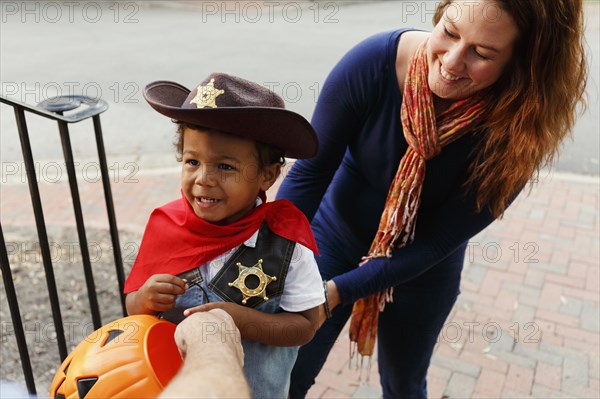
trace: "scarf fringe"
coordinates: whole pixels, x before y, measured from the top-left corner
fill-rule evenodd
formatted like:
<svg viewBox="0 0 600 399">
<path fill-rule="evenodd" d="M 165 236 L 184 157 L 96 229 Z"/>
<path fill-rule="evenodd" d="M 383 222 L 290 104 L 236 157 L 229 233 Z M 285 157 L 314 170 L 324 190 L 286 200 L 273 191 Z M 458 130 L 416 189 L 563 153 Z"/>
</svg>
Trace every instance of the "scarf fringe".
<svg viewBox="0 0 600 399">
<path fill-rule="evenodd" d="M 372 356 L 364 356 L 358 353 L 357 348 L 357 343 L 350 341 L 349 346 L 350 344 L 349 353 L 350 351 L 348 366 L 349 370 L 352 370 L 352 364 L 354 363 L 355 370 L 359 372 L 359 384 L 370 384 L 370 377 L 372 366 Z M 364 363 L 365 358 L 367 358 L 366 376 L 366 380 L 363 381 L 363 370 L 365 370 Z"/>
</svg>

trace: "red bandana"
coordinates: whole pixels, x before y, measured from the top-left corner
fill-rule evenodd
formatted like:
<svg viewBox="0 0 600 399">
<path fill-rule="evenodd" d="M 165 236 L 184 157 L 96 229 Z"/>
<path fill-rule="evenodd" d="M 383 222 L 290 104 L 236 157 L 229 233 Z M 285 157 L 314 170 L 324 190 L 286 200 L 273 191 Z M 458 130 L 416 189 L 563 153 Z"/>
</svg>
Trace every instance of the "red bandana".
<svg viewBox="0 0 600 399">
<path fill-rule="evenodd" d="M 181 198 L 154 210 L 150 216 L 135 263 L 125 283 L 124 292 L 128 293 L 139 289 L 151 275 L 164 273 L 175 275 L 201 265 L 221 254 L 241 244 L 251 237 L 265 221 L 272 232 L 287 239 L 303 245 L 318 254 L 317 246 L 308 221 L 303 213 L 287 200 L 279 200 L 261 204 L 241 219 L 228 225 L 216 225 L 205 221 L 196 215 L 186 198 Z"/>
</svg>

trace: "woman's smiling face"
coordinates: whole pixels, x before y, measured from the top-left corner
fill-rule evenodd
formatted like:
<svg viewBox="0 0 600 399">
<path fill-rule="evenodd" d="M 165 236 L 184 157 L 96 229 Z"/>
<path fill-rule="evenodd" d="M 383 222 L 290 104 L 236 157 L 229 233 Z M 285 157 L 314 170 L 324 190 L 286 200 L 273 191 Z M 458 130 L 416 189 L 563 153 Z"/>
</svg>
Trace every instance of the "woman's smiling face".
<svg viewBox="0 0 600 399">
<path fill-rule="evenodd" d="M 467 1 L 455 1 L 449 4 L 430 36 L 427 49 L 429 72 L 428 81 L 433 94 L 443 99 L 456 100 L 467 98 L 477 92 L 490 86 L 496 82 L 513 56 L 513 48 L 518 35 L 518 28 L 512 17 L 493 0 L 481 0 L 477 2 Z"/>
</svg>

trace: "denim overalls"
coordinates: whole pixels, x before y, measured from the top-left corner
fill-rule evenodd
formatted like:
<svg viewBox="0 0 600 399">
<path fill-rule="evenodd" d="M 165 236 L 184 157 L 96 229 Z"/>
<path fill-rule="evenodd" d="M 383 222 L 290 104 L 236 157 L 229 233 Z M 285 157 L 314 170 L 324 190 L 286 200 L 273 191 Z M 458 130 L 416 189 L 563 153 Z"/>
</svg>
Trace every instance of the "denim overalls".
<svg viewBox="0 0 600 399">
<path fill-rule="evenodd" d="M 243 306 L 247 306 L 266 313 L 277 313 L 283 311 L 279 305 L 295 243 L 274 234 L 264 224 L 259 231 L 255 247 L 240 246 L 210 282 L 205 281 L 198 267 L 178 276 L 187 279 L 190 287 L 184 294 L 177 297 L 176 306 L 162 315 L 167 320 L 178 323 L 184 319 L 183 311 L 188 308 L 209 302 L 235 302 Z M 254 398 L 287 398 L 291 371 L 296 359 L 298 347 L 279 347 L 246 340 L 242 340 L 244 352 L 244 371 Z M 238 278 L 240 269 L 238 263 L 247 267 L 255 266 L 261 260 L 264 274 L 277 277 L 267 285 L 265 293 L 269 300 L 259 296 L 247 298 L 246 304 L 242 304 L 244 297 L 240 288 L 228 286 Z M 258 277 L 252 276 L 245 279 L 246 286 L 251 289 L 257 286 Z"/>
</svg>

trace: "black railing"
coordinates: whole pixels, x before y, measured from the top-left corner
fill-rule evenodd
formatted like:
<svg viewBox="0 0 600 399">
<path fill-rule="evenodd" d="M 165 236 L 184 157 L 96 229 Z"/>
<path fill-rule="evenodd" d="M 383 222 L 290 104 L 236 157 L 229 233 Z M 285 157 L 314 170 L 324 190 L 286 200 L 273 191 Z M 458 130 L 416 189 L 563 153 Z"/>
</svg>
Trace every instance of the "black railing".
<svg viewBox="0 0 600 399">
<path fill-rule="evenodd" d="M 34 107 L 11 99 L 0 97 L 0 102 L 12 106 L 14 110 L 23 156 L 34 214 L 37 232 L 55 329 L 59 355 L 62 362 L 68 354 L 57 289 L 39 189 L 26 120 L 26 111 L 57 121 L 69 183 L 84 271 L 92 320 L 95 329 L 100 328 L 102 324 L 88 248 L 86 233 L 74 164 L 68 125 L 92 118 L 96 141 L 115 264 L 123 315 L 126 316 L 124 292 L 124 272 L 112 195 L 99 115 L 108 109 L 107 103 L 100 99 L 93 99 L 82 96 L 61 96 L 46 100 Z M 21 316 L 2 228 L 0 223 L 0 237 L 2 241 L 0 248 L 0 263 L 6 293 L 26 384 L 29 392 L 35 394 L 36 388 Z"/>
</svg>

